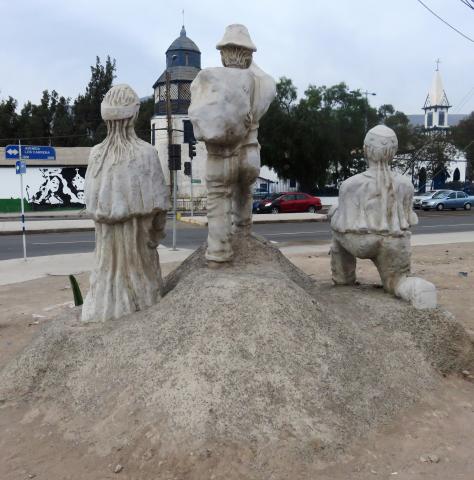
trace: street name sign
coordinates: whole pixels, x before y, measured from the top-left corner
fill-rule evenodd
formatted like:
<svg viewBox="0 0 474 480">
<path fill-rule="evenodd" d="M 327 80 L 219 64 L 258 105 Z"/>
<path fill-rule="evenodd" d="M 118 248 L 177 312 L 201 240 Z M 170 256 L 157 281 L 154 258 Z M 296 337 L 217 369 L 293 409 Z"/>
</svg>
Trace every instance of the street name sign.
<svg viewBox="0 0 474 480">
<path fill-rule="evenodd" d="M 18 160 L 17 162 L 16 160 L 16 174 L 26 174 L 26 163 L 22 161 Z"/>
<path fill-rule="evenodd" d="M 54 147 L 48 146 L 22 145 L 21 148 L 21 160 L 56 160 L 56 152 Z M 5 147 L 5 158 L 8 159 L 16 160 L 20 158 L 20 150 L 18 145 L 9 145 Z"/>
</svg>

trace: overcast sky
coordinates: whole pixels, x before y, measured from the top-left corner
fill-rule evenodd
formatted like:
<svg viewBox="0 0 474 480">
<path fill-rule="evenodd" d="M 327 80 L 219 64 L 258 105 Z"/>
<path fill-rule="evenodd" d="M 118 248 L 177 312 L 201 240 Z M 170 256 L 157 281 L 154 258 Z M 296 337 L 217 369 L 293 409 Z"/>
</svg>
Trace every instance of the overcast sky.
<svg viewBox="0 0 474 480">
<path fill-rule="evenodd" d="M 215 45 L 222 36 L 225 26 L 231 23 L 246 24 L 258 49 L 254 57 L 259 66 L 276 78 L 286 76 L 292 78 L 301 95 L 308 84 L 329 85 L 344 81 L 353 89 L 367 89 L 378 94 L 369 100 L 374 107 L 387 102 L 406 113 L 420 113 L 431 82 L 437 57 L 441 58 L 440 68 L 448 98 L 453 106 L 452 113 L 467 113 L 474 110 L 474 44 L 450 29 L 427 11 L 417 0 L 256 0 L 168 0 L 0 0 L 1 21 L 0 38 L 0 98 L 12 96 L 22 104 L 27 100 L 38 101 L 44 89 L 55 89 L 62 95 L 74 98 L 85 89 L 96 54 L 103 59 L 108 54 L 117 60 L 117 82 L 129 83 L 141 97 L 152 93 L 152 85 L 165 68 L 165 50 L 179 34 L 182 22 L 181 9 L 185 9 L 185 23 L 188 35 L 201 49 L 203 67 L 220 65 Z M 422 0 L 434 11 L 469 37 L 474 38 L 474 12 L 458 0 Z M 471 91 L 470 100 L 462 106 L 460 102 Z"/>
</svg>

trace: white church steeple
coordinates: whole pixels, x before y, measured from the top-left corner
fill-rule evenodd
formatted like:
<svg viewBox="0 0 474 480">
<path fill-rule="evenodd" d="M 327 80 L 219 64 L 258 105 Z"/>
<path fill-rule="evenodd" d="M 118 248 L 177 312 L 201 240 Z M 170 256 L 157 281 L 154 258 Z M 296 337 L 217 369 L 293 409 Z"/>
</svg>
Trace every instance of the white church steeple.
<svg viewBox="0 0 474 480">
<path fill-rule="evenodd" d="M 449 128 L 448 115 L 448 110 L 451 106 L 448 101 L 446 93 L 444 89 L 442 80 L 439 69 L 440 60 L 436 60 L 437 66 L 434 75 L 431 87 L 425 101 L 423 109 L 425 110 L 425 130 L 443 130 Z"/>
</svg>

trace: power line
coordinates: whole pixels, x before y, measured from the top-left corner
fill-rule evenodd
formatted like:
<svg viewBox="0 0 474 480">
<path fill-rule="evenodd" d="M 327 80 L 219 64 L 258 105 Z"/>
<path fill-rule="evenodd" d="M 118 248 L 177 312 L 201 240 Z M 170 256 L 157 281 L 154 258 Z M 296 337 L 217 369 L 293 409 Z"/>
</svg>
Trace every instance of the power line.
<svg viewBox="0 0 474 480">
<path fill-rule="evenodd" d="M 463 4 L 467 6 L 473 10 L 474 10 L 474 3 L 472 3 L 468 0 L 460 0 Z"/>
<path fill-rule="evenodd" d="M 474 85 L 468 92 L 458 103 L 455 108 L 455 111 L 460 111 L 460 109 L 464 107 L 464 105 L 470 101 L 472 96 L 474 93 Z"/>
<path fill-rule="evenodd" d="M 436 17 L 441 21 L 444 23 L 459 34 L 474 44 L 474 40 L 466 35 L 456 28 L 449 23 L 437 14 L 432 10 L 424 3 L 420 0 L 417 0 L 420 4 Z"/>
</svg>

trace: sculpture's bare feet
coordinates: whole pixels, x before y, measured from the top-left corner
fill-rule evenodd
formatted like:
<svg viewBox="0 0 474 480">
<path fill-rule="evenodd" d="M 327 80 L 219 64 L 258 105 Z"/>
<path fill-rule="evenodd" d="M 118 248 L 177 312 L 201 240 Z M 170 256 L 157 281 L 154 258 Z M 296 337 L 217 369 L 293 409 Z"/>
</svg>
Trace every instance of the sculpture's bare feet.
<svg viewBox="0 0 474 480">
<path fill-rule="evenodd" d="M 436 308 L 437 304 L 437 296 L 436 287 L 431 283 L 423 279 L 416 277 L 407 277 L 400 281 L 395 290 L 395 295 L 411 303 L 416 309 L 427 309 Z"/>
</svg>

